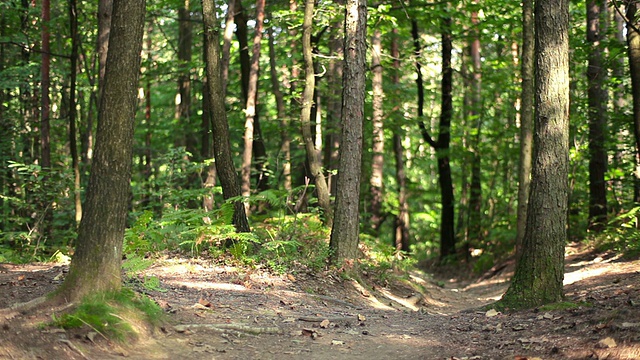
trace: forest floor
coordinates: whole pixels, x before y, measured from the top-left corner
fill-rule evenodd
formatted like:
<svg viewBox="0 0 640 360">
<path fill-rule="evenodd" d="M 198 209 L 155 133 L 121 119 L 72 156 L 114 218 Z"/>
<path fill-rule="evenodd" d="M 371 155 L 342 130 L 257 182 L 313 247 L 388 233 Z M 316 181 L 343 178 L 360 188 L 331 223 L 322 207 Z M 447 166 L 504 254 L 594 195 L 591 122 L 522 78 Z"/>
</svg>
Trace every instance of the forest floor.
<svg viewBox="0 0 640 360">
<path fill-rule="evenodd" d="M 54 264 L 0 265 L 0 359 L 383 359 L 640 359 L 640 260 L 623 260 L 611 254 L 597 254 L 574 247 L 567 247 L 565 291 L 568 306 L 506 314 L 480 310 L 482 306 L 497 300 L 506 289 L 514 264 L 507 263 L 492 270 L 479 279 L 467 280 L 415 272 L 409 281 L 381 281 L 384 277 L 364 274 L 359 283 L 329 273 L 276 275 L 260 270 L 221 265 L 211 260 L 168 258 L 158 261 L 142 275 L 159 277 L 163 291 L 146 291 L 168 314 L 164 325 L 154 330 L 142 331 L 137 341 L 124 345 L 98 336 L 88 327 L 66 330 L 41 325 L 63 311 L 59 308 L 42 308 L 30 311 L 10 309 L 13 304 L 29 301 L 54 290 L 66 272 L 67 266 Z"/>
</svg>

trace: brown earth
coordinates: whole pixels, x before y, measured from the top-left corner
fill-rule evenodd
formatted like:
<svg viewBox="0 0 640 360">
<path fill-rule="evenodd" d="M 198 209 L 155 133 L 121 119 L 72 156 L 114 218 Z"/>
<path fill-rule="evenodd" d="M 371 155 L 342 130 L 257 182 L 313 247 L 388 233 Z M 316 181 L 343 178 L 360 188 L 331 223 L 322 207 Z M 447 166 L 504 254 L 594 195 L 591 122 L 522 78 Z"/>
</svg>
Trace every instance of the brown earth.
<svg viewBox="0 0 640 360">
<path fill-rule="evenodd" d="M 640 359 L 640 260 L 624 261 L 610 254 L 594 254 L 568 247 L 565 281 L 566 300 L 579 306 L 558 310 L 534 310 L 508 314 L 479 311 L 479 307 L 496 301 L 506 289 L 512 266 L 497 268 L 473 282 L 426 275 L 418 272 L 411 274 L 411 281 L 382 282 L 381 277 L 364 274 L 361 282 L 348 281 L 329 273 L 317 274 L 273 275 L 266 271 L 221 265 L 213 260 L 168 258 L 157 262 L 142 275 L 157 276 L 164 291 L 148 291 L 137 285 L 166 310 L 168 320 L 161 328 L 142 332 L 136 342 L 121 344 L 94 335 L 91 328 L 67 330 L 41 326 L 54 315 L 65 311 L 64 307 L 40 307 L 30 310 L 11 309 L 12 305 L 29 301 L 55 290 L 66 272 L 67 266 L 54 264 L 0 265 L 0 359 L 362 359 Z"/>
</svg>

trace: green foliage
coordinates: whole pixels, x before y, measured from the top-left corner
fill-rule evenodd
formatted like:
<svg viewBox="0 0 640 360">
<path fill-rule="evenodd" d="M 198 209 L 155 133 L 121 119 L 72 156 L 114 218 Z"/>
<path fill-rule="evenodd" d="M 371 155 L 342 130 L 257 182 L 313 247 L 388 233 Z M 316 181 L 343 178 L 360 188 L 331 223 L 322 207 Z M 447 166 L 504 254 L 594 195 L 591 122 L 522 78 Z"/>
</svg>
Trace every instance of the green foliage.
<svg viewBox="0 0 640 360">
<path fill-rule="evenodd" d="M 628 258 L 636 258 L 640 257 L 640 232 L 638 229 L 638 225 L 640 213 L 640 207 L 635 207 L 630 210 L 619 215 L 611 220 L 603 233 L 592 236 L 588 238 L 590 243 L 592 243 L 596 250 L 602 252 L 609 251 L 613 251 Z"/>
<path fill-rule="evenodd" d="M 87 326 L 106 338 L 121 341 L 137 337 L 136 328 L 140 319 L 150 324 L 155 325 L 162 321 L 163 313 L 162 309 L 146 296 L 139 294 L 128 288 L 124 288 L 118 293 L 99 294 L 85 298 L 77 308 L 71 313 L 59 315 L 52 314 L 52 321 L 46 325 L 69 329 Z"/>
</svg>

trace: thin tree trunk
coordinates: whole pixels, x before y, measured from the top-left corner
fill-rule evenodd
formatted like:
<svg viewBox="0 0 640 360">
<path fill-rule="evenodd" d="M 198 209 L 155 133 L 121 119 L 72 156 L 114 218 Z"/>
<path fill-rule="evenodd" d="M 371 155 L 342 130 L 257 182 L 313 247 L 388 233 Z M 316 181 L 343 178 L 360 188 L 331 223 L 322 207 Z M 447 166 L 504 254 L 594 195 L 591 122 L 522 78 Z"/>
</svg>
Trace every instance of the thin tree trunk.
<svg viewBox="0 0 640 360">
<path fill-rule="evenodd" d="M 197 147 L 196 127 L 191 123 L 191 71 L 192 49 L 193 42 L 191 18 L 190 0 L 183 0 L 182 5 L 178 11 L 179 23 L 178 46 L 178 98 L 176 112 L 176 119 L 181 128 L 184 133 L 180 134 L 180 138 L 175 140 L 180 144 L 184 144 L 186 151 L 191 154 L 190 158 L 198 160 L 200 153 Z M 187 187 L 191 187 L 194 179 L 190 176 Z"/>
<path fill-rule="evenodd" d="M 79 226 L 82 216 L 81 184 L 79 163 L 78 159 L 76 121 L 76 76 L 78 68 L 77 62 L 78 56 L 78 24 L 76 0 L 69 0 L 69 7 L 70 30 L 72 45 L 71 55 L 70 88 L 69 115 L 69 142 L 72 164 L 74 175 L 74 190 L 75 218 L 76 224 Z"/>
<path fill-rule="evenodd" d="M 291 141 L 288 133 L 289 123 L 286 111 L 283 93 L 280 88 L 280 83 L 276 66 L 276 58 L 274 42 L 274 36 L 272 27 L 267 28 L 268 38 L 270 74 L 272 89 L 276 103 L 277 117 L 282 122 L 281 137 L 281 146 L 282 166 L 284 182 L 284 188 L 287 192 L 291 192 L 291 172 L 290 145 Z"/>
<path fill-rule="evenodd" d="M 518 192 L 517 226 L 516 245 L 516 258 L 519 259 L 522 253 L 522 242 L 525 232 L 527 220 L 527 212 L 530 187 L 530 178 L 532 163 L 533 135 L 534 105 L 534 49 L 535 45 L 533 0 L 523 0 L 523 15 L 522 21 L 523 31 L 521 69 L 522 84 L 521 95 L 520 120 L 520 162 L 518 174 L 518 179 L 519 183 Z"/>
<path fill-rule="evenodd" d="M 370 180 L 371 194 L 371 227 L 375 234 L 379 229 L 382 219 L 381 213 L 383 197 L 383 179 L 384 157 L 383 98 L 384 98 L 382 74 L 381 55 L 381 30 L 375 29 L 372 41 L 372 66 L 373 77 L 372 81 L 373 95 L 373 115 L 372 119 L 373 131 L 373 139 L 372 150 L 373 154 L 372 165 L 372 171 Z"/>
<path fill-rule="evenodd" d="M 223 191 L 224 200 L 241 196 L 241 188 L 233 162 L 230 143 L 229 130 L 222 88 L 221 62 L 219 44 L 219 30 L 216 18 L 213 0 L 202 0 L 205 39 L 206 55 L 206 72 L 212 118 L 213 145 L 217 171 Z M 249 232 L 250 230 L 243 202 L 235 200 L 233 222 L 237 232 Z"/>
<path fill-rule="evenodd" d="M 311 110 L 313 103 L 313 97 L 315 85 L 315 75 L 312 54 L 311 36 L 312 32 L 312 25 L 314 9 L 314 0 L 305 0 L 302 43 L 305 68 L 305 85 L 302 98 L 302 109 L 300 118 L 301 122 L 301 128 L 307 156 L 307 160 L 316 186 L 316 190 L 318 198 L 318 204 L 323 212 L 323 221 L 328 227 L 332 227 L 333 217 L 328 188 L 321 164 L 318 159 L 318 149 L 315 148 L 314 140 L 311 129 Z"/>
<path fill-rule="evenodd" d="M 263 31 L 264 14 L 265 0 L 256 0 L 256 23 L 253 44 L 253 49 L 250 68 L 245 111 L 245 124 L 244 143 L 242 167 L 242 195 L 248 197 L 251 192 L 251 173 L 254 139 L 254 130 L 256 111 L 256 104 L 258 88 L 258 79 L 260 67 L 259 65 L 262 35 Z M 245 211 L 249 211 L 248 203 Z"/>
<path fill-rule="evenodd" d="M 410 251 L 409 224 L 410 220 L 406 186 L 407 182 L 405 169 L 404 156 L 404 151 L 402 143 L 402 130 L 401 125 L 397 124 L 394 130 L 393 139 L 398 197 L 398 213 L 395 224 L 394 239 L 395 248 L 397 252 L 402 251 L 407 253 Z M 397 89 L 400 82 L 400 55 L 398 41 L 399 36 L 397 28 L 393 30 L 393 35 L 391 47 L 393 62 L 393 80 L 394 88 Z"/>
<path fill-rule="evenodd" d="M 342 123 L 342 133 L 336 195 L 336 207 L 334 225 L 331 232 L 330 247 L 332 251 L 331 261 L 334 265 L 352 261 L 358 258 L 360 186 L 362 159 L 365 87 L 366 36 L 367 8 L 365 0 L 346 0 L 344 56 Z"/>
<path fill-rule="evenodd" d="M 50 98 L 49 94 L 50 84 L 50 33 L 49 29 L 50 15 L 50 0 L 43 0 L 41 7 L 41 19 L 42 23 L 41 38 L 41 101 L 40 145 L 41 147 L 41 166 L 45 168 L 51 167 L 50 136 Z"/>
<path fill-rule="evenodd" d="M 111 35 L 112 43 L 109 50 L 103 93 L 100 103 L 99 118 L 95 154 L 88 187 L 84 214 L 79 229 L 76 250 L 67 276 L 58 293 L 58 297 L 67 301 L 78 301 L 88 294 L 118 291 L 121 287 L 121 267 L 123 239 L 129 202 L 135 119 L 137 83 L 140 71 L 140 57 L 144 27 L 145 1 L 114 0 L 113 9 L 113 31 Z"/>
<path fill-rule="evenodd" d="M 227 91 L 228 79 L 229 68 L 230 62 L 230 54 L 231 42 L 235 25 L 234 16 L 235 18 L 236 5 L 236 1 L 242 1 L 240 0 L 229 0 L 227 4 L 227 12 L 225 22 L 225 28 L 223 36 L 222 59 L 222 76 L 223 86 L 222 93 L 226 96 Z"/>
<path fill-rule="evenodd" d="M 437 142 L 430 136 L 423 122 L 419 122 L 420 129 L 424 140 L 436 150 L 442 207 L 441 212 L 440 247 L 440 259 L 455 255 L 456 239 L 454 229 L 454 204 L 453 185 L 449 160 L 450 130 L 453 112 L 452 95 L 452 69 L 451 65 L 452 49 L 452 22 L 450 17 L 444 15 L 441 19 L 442 58 L 441 105 L 441 112 Z M 422 117 L 420 109 L 424 104 L 422 79 L 419 62 L 417 66 L 418 76 L 418 117 Z M 414 19 L 412 23 L 412 32 L 415 46 L 417 53 L 421 50 L 419 42 L 417 23 Z"/>
<path fill-rule="evenodd" d="M 607 152 L 605 147 L 606 108 L 607 103 L 604 83 L 607 70 L 603 65 L 602 48 L 601 41 L 604 37 L 601 20 L 601 12 L 604 8 L 604 0 L 590 0 L 587 4 L 587 42 L 590 46 L 589 57 L 589 62 L 587 70 L 588 88 L 589 144 L 589 188 L 590 194 L 588 224 L 589 231 L 601 232 L 606 225 L 607 209 L 607 202 L 605 176 L 607 169 Z"/>
</svg>

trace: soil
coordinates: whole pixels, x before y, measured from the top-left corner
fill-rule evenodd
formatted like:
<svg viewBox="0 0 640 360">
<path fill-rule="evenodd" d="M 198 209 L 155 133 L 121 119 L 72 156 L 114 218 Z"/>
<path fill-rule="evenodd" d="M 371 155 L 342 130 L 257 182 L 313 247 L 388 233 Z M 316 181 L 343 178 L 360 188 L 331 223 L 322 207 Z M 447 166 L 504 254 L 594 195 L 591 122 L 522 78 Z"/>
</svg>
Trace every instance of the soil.
<svg viewBox="0 0 640 360">
<path fill-rule="evenodd" d="M 536 309 L 509 314 L 479 309 L 497 300 L 507 288 L 514 265 L 505 263 L 473 281 L 414 272 L 408 281 L 391 280 L 397 277 L 363 274 L 359 282 L 343 279 L 334 273 L 302 273 L 275 275 L 264 270 L 222 265 L 220 261 L 187 259 L 171 257 L 158 261 L 141 275 L 159 277 L 161 289 L 150 291 L 129 280 L 138 291 L 145 292 L 167 312 L 167 319 L 163 326 L 150 330 L 141 330 L 138 340 L 123 344 L 97 336 L 89 327 L 67 330 L 43 326 L 53 315 L 66 311 L 64 307 L 41 306 L 30 310 L 11 308 L 16 304 L 33 300 L 54 290 L 66 274 L 67 266 L 54 264 L 0 265 L 0 359 L 375 359 L 640 359 L 640 260 L 621 260 L 613 254 L 596 254 L 573 247 L 567 247 L 565 295 L 571 306 L 554 310 Z"/>
</svg>

